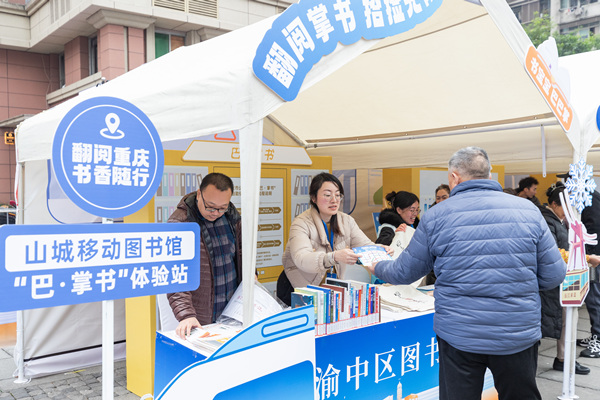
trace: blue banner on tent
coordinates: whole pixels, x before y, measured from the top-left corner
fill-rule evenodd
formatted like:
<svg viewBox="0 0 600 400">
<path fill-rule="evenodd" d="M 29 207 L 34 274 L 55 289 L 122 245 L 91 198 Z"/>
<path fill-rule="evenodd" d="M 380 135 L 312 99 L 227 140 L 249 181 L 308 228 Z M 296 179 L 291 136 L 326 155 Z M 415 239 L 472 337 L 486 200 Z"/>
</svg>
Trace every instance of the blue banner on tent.
<svg viewBox="0 0 600 400">
<path fill-rule="evenodd" d="M 5 225 L 0 227 L 0 256 L 3 266 L 0 270 L 0 312 L 83 303 L 193 290 L 199 287 L 200 279 L 200 232 L 197 223 L 169 224 Z"/>
<path fill-rule="evenodd" d="M 406 398 L 433 399 L 438 397 L 438 378 L 439 374 L 438 347 L 436 337 L 432 330 L 433 313 L 422 316 L 379 324 L 363 328 L 317 338 L 316 343 L 316 388 L 321 400 L 332 398 L 349 399 L 402 399 Z"/>
<path fill-rule="evenodd" d="M 354 43 L 361 39 L 380 39 L 408 31 L 429 18 L 442 5 L 442 0 L 337 0 L 324 2 L 320 0 L 301 0 L 298 4 L 293 4 L 274 21 L 272 28 L 268 30 L 258 47 L 253 63 L 253 69 L 256 76 L 286 102 L 295 99 L 308 72 L 323 56 L 333 52 L 339 43 L 346 45 Z"/>
<path fill-rule="evenodd" d="M 52 161 L 54 172 L 61 187 L 70 200 L 84 210 L 94 215 L 107 218 L 120 218 L 131 214 L 144 207 L 154 195 L 160 183 L 164 166 L 164 158 L 162 144 L 157 132 L 151 121 L 142 111 L 132 104 L 121 99 L 109 97 L 98 97 L 83 101 L 71 109 L 60 122 L 54 137 L 52 152 Z"/>
</svg>

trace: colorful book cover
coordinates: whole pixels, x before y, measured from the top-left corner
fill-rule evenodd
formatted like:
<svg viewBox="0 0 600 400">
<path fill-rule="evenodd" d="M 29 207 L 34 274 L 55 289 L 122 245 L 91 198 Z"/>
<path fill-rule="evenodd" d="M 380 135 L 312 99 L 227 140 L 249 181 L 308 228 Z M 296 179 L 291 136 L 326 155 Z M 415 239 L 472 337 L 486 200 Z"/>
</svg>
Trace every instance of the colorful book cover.
<svg viewBox="0 0 600 400">
<path fill-rule="evenodd" d="M 306 288 L 296 288 L 293 292 L 298 292 L 314 296 L 313 297 L 313 304 L 315 305 L 315 309 L 316 323 L 319 325 L 325 323 L 325 297 L 323 293 L 319 290 L 312 289 Z"/>
<path fill-rule="evenodd" d="M 371 245 L 366 246 L 356 247 L 352 249 L 354 252 L 360 256 L 359 261 L 356 263 L 366 266 L 370 266 L 375 263 L 380 261 L 387 260 L 392 260 L 392 257 L 386 253 L 386 249 L 381 246 Z"/>
</svg>

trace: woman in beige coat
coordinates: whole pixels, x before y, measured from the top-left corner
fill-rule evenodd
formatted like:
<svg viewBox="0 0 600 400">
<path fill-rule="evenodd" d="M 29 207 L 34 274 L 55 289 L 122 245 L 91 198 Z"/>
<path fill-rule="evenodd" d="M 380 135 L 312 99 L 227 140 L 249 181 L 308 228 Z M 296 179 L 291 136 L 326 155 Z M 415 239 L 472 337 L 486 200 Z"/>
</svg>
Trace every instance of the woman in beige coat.
<svg viewBox="0 0 600 400">
<path fill-rule="evenodd" d="M 292 223 L 290 230 L 289 239 L 282 259 L 284 270 L 278 281 L 277 288 L 277 294 L 280 299 L 288 304 L 290 303 L 290 294 L 293 288 L 322 284 L 328 272 L 336 274 L 338 278 L 344 279 L 346 265 L 356 263 L 360 257 L 351 249 L 355 247 L 375 244 L 361 231 L 353 218 L 349 215 L 338 211 L 344 194 L 342 184 L 334 175 L 327 173 L 320 173 L 313 178 L 309 191 L 311 208 L 296 217 Z M 392 251 L 389 247 L 385 246 L 387 251 Z"/>
</svg>

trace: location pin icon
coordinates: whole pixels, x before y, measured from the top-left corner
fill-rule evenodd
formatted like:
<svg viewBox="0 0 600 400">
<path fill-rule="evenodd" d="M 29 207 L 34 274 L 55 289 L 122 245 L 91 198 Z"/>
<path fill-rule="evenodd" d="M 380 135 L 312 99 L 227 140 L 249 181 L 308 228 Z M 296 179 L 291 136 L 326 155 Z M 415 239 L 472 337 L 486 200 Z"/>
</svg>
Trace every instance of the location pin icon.
<svg viewBox="0 0 600 400">
<path fill-rule="evenodd" d="M 117 130 L 120 124 L 120 120 L 117 114 L 113 113 L 108 113 L 105 119 L 105 120 L 107 127 L 112 135 L 113 134 L 117 131 Z"/>
</svg>

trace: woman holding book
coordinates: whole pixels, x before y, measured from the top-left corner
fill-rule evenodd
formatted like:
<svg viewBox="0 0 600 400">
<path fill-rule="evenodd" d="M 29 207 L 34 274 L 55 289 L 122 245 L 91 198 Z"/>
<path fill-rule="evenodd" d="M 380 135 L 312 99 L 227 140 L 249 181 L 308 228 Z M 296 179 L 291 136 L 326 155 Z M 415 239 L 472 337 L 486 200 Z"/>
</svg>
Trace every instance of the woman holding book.
<svg viewBox="0 0 600 400">
<path fill-rule="evenodd" d="M 405 191 L 397 192 L 393 191 L 386 195 L 386 200 L 391 206 L 391 208 L 387 208 L 381 211 L 379 217 L 379 221 L 381 225 L 376 242 L 379 244 L 390 245 L 395 235 L 398 230 L 405 231 L 405 227 L 409 226 L 416 229 L 419 221 L 418 217 L 419 211 L 419 198 L 413 193 Z"/>
<path fill-rule="evenodd" d="M 284 269 L 278 280 L 277 287 L 277 296 L 289 306 L 290 302 L 290 294 L 294 288 L 321 284 L 328 274 L 343 279 L 347 264 L 354 264 L 359 260 L 359 256 L 351 248 L 374 244 L 360 229 L 354 219 L 349 215 L 339 211 L 340 205 L 344 195 L 342 183 L 333 175 L 328 173 L 320 173 L 313 178 L 309 190 L 311 208 L 296 217 L 292 223 L 290 230 L 289 238 L 282 261 Z M 389 254 L 392 250 L 388 247 L 384 246 Z"/>
</svg>

